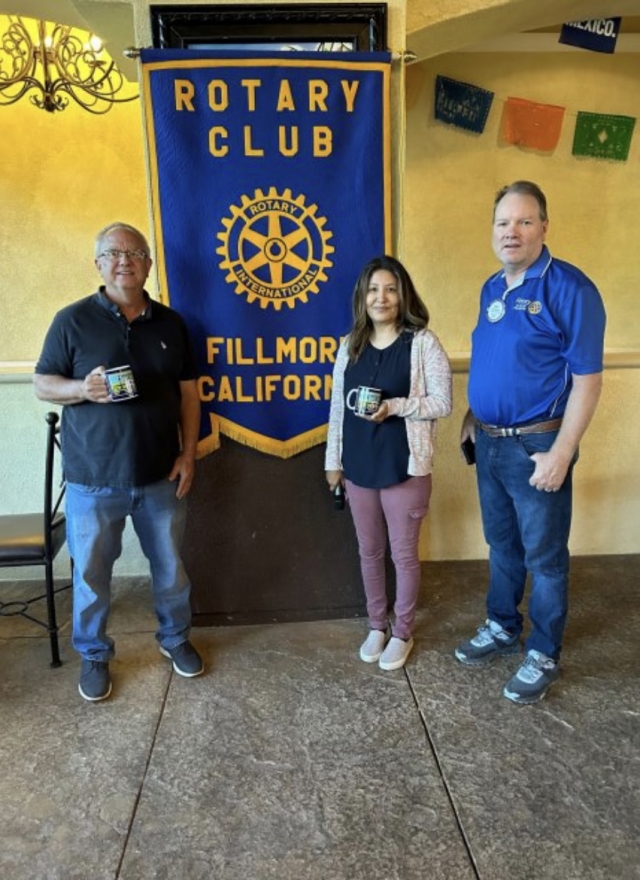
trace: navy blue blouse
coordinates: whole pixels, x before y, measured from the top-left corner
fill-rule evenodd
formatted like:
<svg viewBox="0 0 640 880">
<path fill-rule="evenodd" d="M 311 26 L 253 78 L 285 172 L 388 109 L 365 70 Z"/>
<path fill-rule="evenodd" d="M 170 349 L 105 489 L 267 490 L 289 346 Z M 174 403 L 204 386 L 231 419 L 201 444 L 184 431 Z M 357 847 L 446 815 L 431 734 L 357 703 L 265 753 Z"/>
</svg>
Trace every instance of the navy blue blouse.
<svg viewBox="0 0 640 880">
<path fill-rule="evenodd" d="M 342 458 L 345 477 L 355 484 L 364 488 L 382 488 L 398 484 L 408 479 L 409 449 L 404 418 L 392 415 L 379 424 L 357 416 L 345 405 L 348 392 L 360 385 L 382 389 L 382 400 L 399 397 L 407 398 L 410 388 L 411 346 L 414 335 L 409 331 L 404 331 L 393 344 L 384 349 L 378 349 L 369 344 L 355 363 L 350 361 L 346 367 L 344 379 L 345 408 L 344 413 Z"/>
</svg>

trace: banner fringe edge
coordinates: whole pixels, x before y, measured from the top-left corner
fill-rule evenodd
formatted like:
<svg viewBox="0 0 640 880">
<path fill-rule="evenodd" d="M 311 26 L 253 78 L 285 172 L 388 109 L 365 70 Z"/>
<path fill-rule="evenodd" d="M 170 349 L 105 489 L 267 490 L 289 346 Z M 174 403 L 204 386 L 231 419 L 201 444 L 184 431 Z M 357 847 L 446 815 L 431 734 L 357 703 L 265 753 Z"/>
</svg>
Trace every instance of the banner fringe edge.
<svg viewBox="0 0 640 880">
<path fill-rule="evenodd" d="M 254 435 L 249 436 L 240 428 L 230 423 L 221 422 L 220 433 L 232 440 L 262 453 L 283 459 L 287 459 L 306 451 L 326 441 L 327 428 L 326 424 L 303 435 L 287 441 L 280 441 Z"/>
</svg>

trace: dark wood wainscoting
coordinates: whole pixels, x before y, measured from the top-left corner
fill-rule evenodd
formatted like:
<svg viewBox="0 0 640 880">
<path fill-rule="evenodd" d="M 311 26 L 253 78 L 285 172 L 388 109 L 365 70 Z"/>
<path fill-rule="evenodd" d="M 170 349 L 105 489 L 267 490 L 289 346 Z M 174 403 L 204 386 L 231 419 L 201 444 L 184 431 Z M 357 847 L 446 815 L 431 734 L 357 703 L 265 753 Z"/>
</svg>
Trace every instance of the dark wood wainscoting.
<svg viewBox="0 0 640 880">
<path fill-rule="evenodd" d="M 184 558 L 193 585 L 192 600 L 194 626 L 358 617 L 365 613 L 355 533 L 349 510 L 336 511 L 324 478 L 324 444 L 285 461 L 258 452 L 223 438 L 220 450 L 198 461 L 195 484 L 191 494 Z"/>
</svg>

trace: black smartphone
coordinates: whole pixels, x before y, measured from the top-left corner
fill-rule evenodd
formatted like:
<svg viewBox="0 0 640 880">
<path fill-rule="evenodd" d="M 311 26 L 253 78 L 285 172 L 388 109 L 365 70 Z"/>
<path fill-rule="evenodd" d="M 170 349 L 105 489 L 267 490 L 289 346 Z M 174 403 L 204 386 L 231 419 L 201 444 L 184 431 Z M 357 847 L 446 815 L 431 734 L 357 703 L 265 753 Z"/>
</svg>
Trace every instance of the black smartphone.
<svg viewBox="0 0 640 880">
<path fill-rule="evenodd" d="M 461 449 L 465 460 L 468 465 L 474 465 L 476 460 L 475 453 L 475 443 L 468 436 L 462 444 L 461 442 Z"/>
</svg>

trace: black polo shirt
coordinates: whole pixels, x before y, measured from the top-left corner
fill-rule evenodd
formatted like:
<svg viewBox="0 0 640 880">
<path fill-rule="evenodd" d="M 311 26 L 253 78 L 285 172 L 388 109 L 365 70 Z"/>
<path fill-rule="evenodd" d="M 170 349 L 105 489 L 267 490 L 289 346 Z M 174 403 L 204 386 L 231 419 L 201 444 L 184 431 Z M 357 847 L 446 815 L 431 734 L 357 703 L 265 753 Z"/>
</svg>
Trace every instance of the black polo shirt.
<svg viewBox="0 0 640 880">
<path fill-rule="evenodd" d="M 180 382 L 195 379 L 196 371 L 192 346 L 184 320 L 176 311 L 148 298 L 144 314 L 129 323 L 100 287 L 98 292 L 61 310 L 54 318 L 35 369 L 36 373 L 82 379 L 97 366 L 109 368 L 130 364 L 134 375 L 139 396 L 131 400 L 102 404 L 87 401 L 63 407 L 61 431 L 65 476 L 71 482 L 92 486 L 132 487 L 150 484 L 167 477 L 179 452 Z"/>
</svg>

